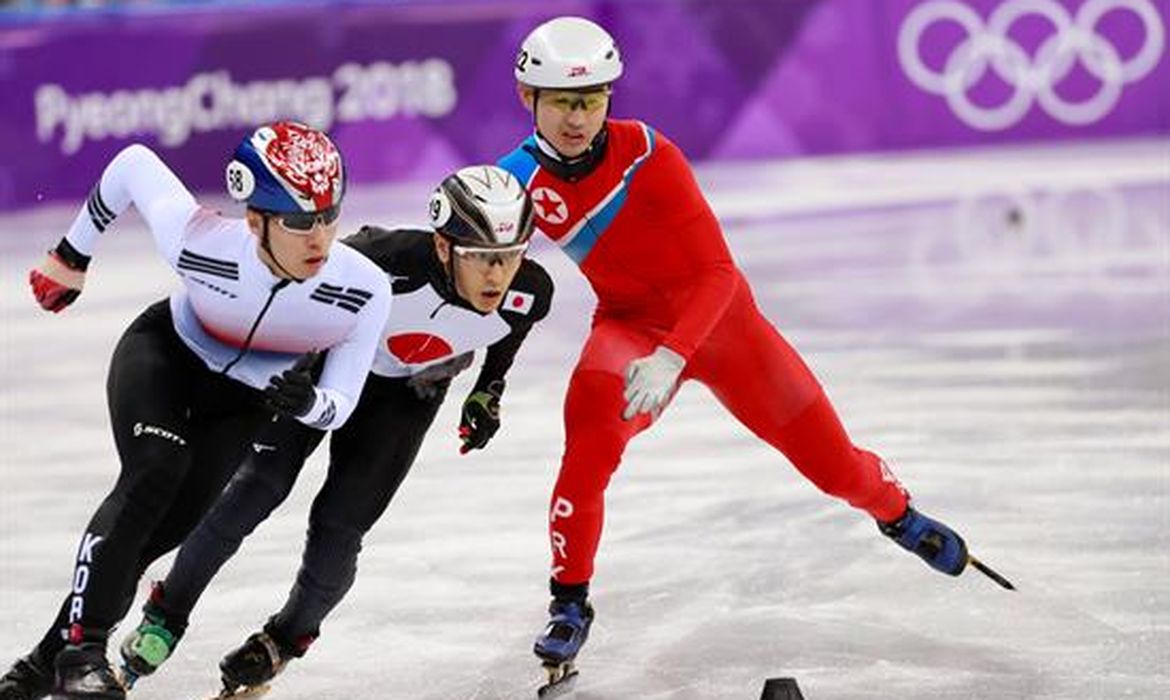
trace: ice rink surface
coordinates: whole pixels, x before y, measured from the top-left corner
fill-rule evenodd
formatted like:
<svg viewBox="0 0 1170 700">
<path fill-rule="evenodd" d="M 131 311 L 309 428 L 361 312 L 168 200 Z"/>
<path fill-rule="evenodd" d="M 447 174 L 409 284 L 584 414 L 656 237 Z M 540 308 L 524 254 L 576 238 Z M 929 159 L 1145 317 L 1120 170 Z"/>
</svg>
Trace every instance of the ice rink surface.
<svg viewBox="0 0 1170 700">
<path fill-rule="evenodd" d="M 795 676 L 808 700 L 1065 700 L 1170 698 L 1170 142 L 1146 141 L 888 158 L 866 157 L 703 168 L 700 177 L 763 309 L 818 373 L 857 443 L 882 453 L 926 510 L 961 530 L 974 552 L 1017 583 L 1018 593 L 1006 592 L 972 571 L 955 580 L 935 573 L 879 535 L 870 519 L 818 493 L 778 455 L 743 429 L 697 383 L 685 386 L 660 424 L 634 442 L 609 491 L 607 528 L 593 586 L 598 618 L 582 658 L 577 700 L 756 700 L 766 677 Z M 314 649 L 279 678 L 272 700 L 500 700 L 532 697 L 541 675 L 530 644 L 546 619 L 546 502 L 556 473 L 562 438 L 560 398 L 586 329 L 593 296 L 567 258 L 545 242 L 533 252 L 559 283 L 553 313 L 532 335 L 509 378 L 501 431 L 486 451 L 460 457 L 455 427 L 470 373 L 459 379 L 397 501 L 367 539 L 356 586 L 326 625 Z M 176 286 L 134 213 L 107 231 L 80 301 L 58 317 L 37 310 L 25 286 L 26 270 L 65 231 L 77 208 L 53 205 L 0 217 L 0 382 L 0 661 L 5 667 L 39 638 L 69 584 L 72 555 L 83 527 L 118 473 L 104 405 L 104 372 L 118 334 L 141 309 Z M 174 658 L 131 694 L 142 700 L 195 700 L 217 689 L 217 661 L 279 607 L 295 573 L 310 501 L 324 474 L 319 454 L 290 499 L 246 544 L 209 590 Z M 342 227 L 422 221 L 427 186 L 354 190 Z M 154 565 L 147 579 L 161 577 L 169 558 Z"/>
</svg>

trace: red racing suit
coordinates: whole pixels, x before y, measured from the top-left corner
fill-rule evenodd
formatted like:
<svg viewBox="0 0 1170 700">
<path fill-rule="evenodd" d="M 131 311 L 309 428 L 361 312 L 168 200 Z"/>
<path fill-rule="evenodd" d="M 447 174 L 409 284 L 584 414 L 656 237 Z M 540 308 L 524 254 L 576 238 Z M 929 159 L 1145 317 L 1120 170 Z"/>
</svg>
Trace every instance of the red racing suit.
<svg viewBox="0 0 1170 700">
<path fill-rule="evenodd" d="M 549 528 L 555 581 L 569 586 L 590 580 L 603 524 L 605 490 L 629 440 L 654 420 L 645 412 L 628 421 L 622 419 L 624 375 L 628 363 L 664 345 L 687 360 L 681 379 L 701 381 L 744 426 L 780 451 L 817 487 L 886 522 L 902 516 L 909 497 L 878 456 L 853 446 L 823 390 L 804 362 L 759 310 L 744 277 L 732 259 L 718 223 L 705 200 L 679 147 L 642 122 L 610 119 L 605 153 L 596 169 L 574 183 L 558 178 L 538 164 L 534 136 L 499 162 L 526 184 L 533 197 L 540 229 L 577 263 L 598 297 L 592 328 L 570 380 L 564 407 L 566 442 L 561 468 L 550 502 Z"/>
</svg>

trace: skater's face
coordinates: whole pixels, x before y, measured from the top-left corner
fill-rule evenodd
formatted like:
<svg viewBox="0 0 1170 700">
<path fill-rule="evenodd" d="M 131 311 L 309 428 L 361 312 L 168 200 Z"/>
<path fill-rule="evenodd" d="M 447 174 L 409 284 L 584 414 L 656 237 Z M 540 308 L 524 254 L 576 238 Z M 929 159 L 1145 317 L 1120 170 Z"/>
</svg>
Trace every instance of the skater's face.
<svg viewBox="0 0 1170 700">
<path fill-rule="evenodd" d="M 536 126 L 541 135 L 562 155 L 571 158 L 583 155 L 604 125 L 608 110 L 610 91 L 609 86 L 602 86 L 582 91 L 567 91 L 543 89 L 538 92 L 527 86 L 518 85 L 518 93 L 527 110 L 535 113 Z"/>
<path fill-rule="evenodd" d="M 247 210 L 248 225 L 262 244 L 264 232 L 264 219 L 268 220 L 268 250 L 261 244 L 259 248 L 260 258 L 274 275 L 281 278 L 302 280 L 315 276 L 325 264 L 338 227 L 337 211 L 319 213 L 309 223 L 309 219 L 285 222 L 281 215 L 261 213 L 255 210 Z"/>
<path fill-rule="evenodd" d="M 457 294 L 481 313 L 488 314 L 498 309 L 522 262 L 527 243 L 505 248 L 488 250 L 455 246 L 442 236 L 436 233 L 434 238 L 437 255 L 445 267 L 452 270 L 454 287 Z"/>
</svg>

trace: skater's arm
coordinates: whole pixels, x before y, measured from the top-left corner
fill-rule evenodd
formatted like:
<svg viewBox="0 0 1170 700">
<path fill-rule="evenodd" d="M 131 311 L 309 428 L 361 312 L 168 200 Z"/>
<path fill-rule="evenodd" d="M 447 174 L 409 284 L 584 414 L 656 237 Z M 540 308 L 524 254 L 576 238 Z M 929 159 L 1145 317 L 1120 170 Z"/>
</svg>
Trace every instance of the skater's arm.
<svg viewBox="0 0 1170 700">
<path fill-rule="evenodd" d="M 383 270 L 400 276 L 407 273 L 400 268 L 411 267 L 412 263 L 411 257 L 418 247 L 420 239 L 425 238 L 428 244 L 432 233 L 416 227 L 388 229 L 373 225 L 364 225 L 358 232 L 345 238 L 341 242 L 353 248 L 378 265 Z"/>
<path fill-rule="evenodd" d="M 659 135 L 654 156 L 646 163 L 647 195 L 661 201 L 658 211 L 677 212 L 678 221 L 670 227 L 670 239 L 660 243 L 677 249 L 691 266 L 680 274 L 686 285 L 687 303 L 685 311 L 661 343 L 686 360 L 709 334 L 730 303 L 736 284 L 735 266 L 715 216 L 703 196 L 690 168 L 678 147 Z"/>
<path fill-rule="evenodd" d="M 329 348 L 322 373 L 315 390 L 316 395 L 312 406 L 306 414 L 297 418 L 304 424 L 320 430 L 333 430 L 342 426 L 355 408 L 370 370 L 385 320 L 390 312 L 391 300 L 389 285 L 386 278 L 379 276 L 361 280 L 361 286 L 374 292 L 373 297 L 361 308 L 359 321 L 349 336 L 339 344 Z"/>
<path fill-rule="evenodd" d="M 81 209 L 63 240 L 86 259 L 93 255 L 100 236 L 113 220 L 133 204 L 146 221 L 159 248 L 168 262 L 176 258 L 187 223 L 199 206 L 193 196 L 170 168 L 150 149 L 140 144 L 134 144 L 122 150 L 107 166 L 98 183 Z"/>
<path fill-rule="evenodd" d="M 198 208 L 194 198 L 173 172 L 147 147 L 135 144 L 121 151 L 108 165 L 66 234 L 38 267 L 30 271 L 29 281 L 35 297 L 43 308 L 57 313 L 78 298 L 84 285 L 86 272 L 100 236 L 131 204 L 135 205 L 146 220 L 159 248 L 168 262 L 173 264 L 177 257 L 188 221 Z"/>
<path fill-rule="evenodd" d="M 681 269 L 671 270 L 681 286 L 674 291 L 682 297 L 683 303 L 674 325 L 658 347 L 648 355 L 632 360 L 625 369 L 625 377 L 623 419 L 628 420 L 643 412 L 656 414 L 668 401 L 689 358 L 709 335 L 726 310 L 735 292 L 737 272 L 716 218 L 705 200 L 681 151 L 661 136 L 654 156 L 647 163 L 645 192 L 655 205 L 651 209 L 668 213 L 661 229 L 669 232 L 669 237 L 654 243 L 670 246 Z"/>
<path fill-rule="evenodd" d="M 459 429 L 461 444 L 460 452 L 464 454 L 474 449 L 482 449 L 495 434 L 500 424 L 499 406 L 506 384 L 505 376 L 511 367 L 515 357 L 534 324 L 543 319 L 550 309 L 554 286 L 550 276 L 538 263 L 526 258 L 513 282 L 499 313 L 509 324 L 512 329 L 508 335 L 488 347 L 485 360 L 472 390 L 464 401 Z"/>
<path fill-rule="evenodd" d="M 554 289 L 553 281 L 544 268 L 534 261 L 526 258 L 517 274 L 499 311 L 501 317 L 508 322 L 511 329 L 508 335 L 488 347 L 484 362 L 474 387 L 473 391 L 485 390 L 491 382 L 504 379 L 532 327 L 546 316 L 550 310 Z"/>
</svg>

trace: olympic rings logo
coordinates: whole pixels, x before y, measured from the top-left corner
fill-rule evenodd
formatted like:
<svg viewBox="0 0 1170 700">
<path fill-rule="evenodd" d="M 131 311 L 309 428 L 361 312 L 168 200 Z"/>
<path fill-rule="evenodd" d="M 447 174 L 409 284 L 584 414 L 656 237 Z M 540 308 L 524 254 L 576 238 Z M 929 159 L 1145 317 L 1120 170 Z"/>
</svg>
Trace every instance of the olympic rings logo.
<svg viewBox="0 0 1170 700">
<path fill-rule="evenodd" d="M 1141 80 L 1160 62 L 1164 46 L 1163 20 L 1150 0 L 1086 0 L 1073 19 L 1066 8 L 1054 0 L 1008 0 L 997 6 L 986 24 L 975 10 L 957 0 L 932 0 L 919 4 L 904 20 L 898 36 L 898 58 L 907 77 L 925 91 L 944 96 L 952 112 L 971 127 L 986 131 L 1004 130 L 1019 122 L 1036 102 L 1053 118 L 1065 124 L 1078 126 L 1094 123 L 1108 114 L 1116 106 L 1125 85 Z M 1142 23 L 1144 38 L 1139 51 L 1124 61 L 1113 43 L 1095 30 L 1105 14 L 1124 9 L 1135 14 Z M 959 24 L 967 37 L 951 51 L 940 72 L 925 65 L 920 54 L 921 38 L 928 27 L 943 20 Z M 1008 35 L 1014 23 L 1030 15 L 1046 19 L 1056 31 L 1039 46 L 1034 58 Z M 1056 89 L 1078 62 L 1101 83 L 1094 95 L 1079 102 L 1064 99 Z M 976 105 L 968 91 L 984 78 L 988 69 L 1013 89 L 1011 96 L 999 106 L 988 107 Z"/>
</svg>

